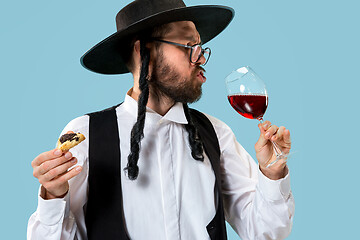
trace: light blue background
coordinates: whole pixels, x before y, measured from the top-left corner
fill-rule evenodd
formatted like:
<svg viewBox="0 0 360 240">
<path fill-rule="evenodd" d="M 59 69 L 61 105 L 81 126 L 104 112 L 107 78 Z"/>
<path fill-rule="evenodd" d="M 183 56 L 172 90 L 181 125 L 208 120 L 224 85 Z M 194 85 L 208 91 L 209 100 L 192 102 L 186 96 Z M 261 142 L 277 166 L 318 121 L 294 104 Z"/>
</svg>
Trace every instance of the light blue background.
<svg viewBox="0 0 360 240">
<path fill-rule="evenodd" d="M 234 7 L 236 14 L 234 20 L 222 34 L 208 44 L 214 52 L 206 68 L 208 80 L 204 86 L 204 97 L 193 106 L 226 122 L 234 131 L 241 144 L 254 156 L 253 147 L 258 137 L 257 121 L 243 118 L 235 112 L 227 102 L 224 79 L 228 73 L 242 65 L 251 65 L 267 84 L 269 95 L 269 105 L 265 118 L 278 125 L 284 125 L 291 130 L 294 155 L 289 161 L 293 193 L 297 202 L 293 230 L 289 239 L 357 239 L 359 207 L 358 173 L 359 169 L 358 139 L 359 133 L 358 113 L 359 65 L 360 22 L 358 1 L 345 0 L 341 1 L 309 0 L 296 1 L 276 0 L 272 1 L 260 0 L 253 1 L 235 0 L 224 1 L 202 0 L 186 0 L 187 5 L 208 4 L 222 4 Z M 115 14 L 126 4 L 122 1 L 91 1 L 79 0 L 48 1 L 43 0 L 31 1 L 2 1 L 0 9 L 0 28 L 1 130 L 1 205 L 0 239 L 25 239 L 28 218 L 37 206 L 38 181 L 32 176 L 31 160 L 38 154 L 53 148 L 59 133 L 68 121 L 83 114 L 105 108 L 121 102 L 132 83 L 131 75 L 105 76 L 92 73 L 80 67 L 79 57 L 92 46 L 115 31 Z M 239 239 L 229 227 L 229 239 Z"/>
</svg>

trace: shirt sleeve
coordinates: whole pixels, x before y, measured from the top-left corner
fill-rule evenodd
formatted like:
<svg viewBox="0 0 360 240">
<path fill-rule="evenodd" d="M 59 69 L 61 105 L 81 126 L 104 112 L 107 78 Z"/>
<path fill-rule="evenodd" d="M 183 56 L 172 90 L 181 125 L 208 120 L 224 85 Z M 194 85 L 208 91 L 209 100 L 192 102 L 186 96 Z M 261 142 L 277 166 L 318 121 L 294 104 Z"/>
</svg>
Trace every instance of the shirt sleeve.
<svg viewBox="0 0 360 240">
<path fill-rule="evenodd" d="M 40 187 L 38 199 L 38 207 L 35 213 L 32 214 L 28 222 L 27 239 L 46 240 L 70 239 L 74 239 L 76 231 L 76 223 L 74 218 L 72 214 L 69 210 L 70 208 L 69 204 L 70 200 L 69 193 L 63 198 L 59 199 L 45 200 L 39 195 L 42 190 L 41 185 Z"/>
<path fill-rule="evenodd" d="M 60 135 L 64 134 L 68 131 L 80 132 L 84 134 L 86 138 L 85 141 L 71 149 L 73 156 L 77 158 L 77 165 L 84 167 L 81 173 L 69 181 L 69 191 L 64 198 L 58 199 L 44 200 L 40 191 L 44 191 L 44 187 L 40 186 L 38 197 L 38 205 L 36 211 L 31 216 L 28 222 L 27 233 L 27 239 L 45 240 L 76 239 L 77 229 L 77 220 L 83 220 L 83 208 L 86 203 L 87 175 L 88 168 L 87 170 L 88 128 L 88 116 L 82 116 L 71 121 L 63 130 Z"/>
<path fill-rule="evenodd" d="M 272 180 L 263 175 L 258 165 L 237 141 L 234 134 L 229 127 L 218 119 L 208 116 L 213 124 L 219 140 L 221 155 L 220 161 L 222 182 L 222 188 L 225 216 L 226 219 L 232 227 L 243 240 L 250 239 L 284 239 L 290 234 L 292 226 L 294 211 L 294 201 L 290 187 L 290 177 L 289 173 L 284 179 Z"/>
</svg>

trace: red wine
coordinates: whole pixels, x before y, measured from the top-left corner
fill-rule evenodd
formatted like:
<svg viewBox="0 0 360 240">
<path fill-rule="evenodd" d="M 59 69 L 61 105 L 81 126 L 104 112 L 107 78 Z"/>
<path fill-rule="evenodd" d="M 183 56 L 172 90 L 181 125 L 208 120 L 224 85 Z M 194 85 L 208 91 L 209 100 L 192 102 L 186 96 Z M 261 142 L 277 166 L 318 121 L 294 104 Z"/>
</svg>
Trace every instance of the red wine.
<svg viewBox="0 0 360 240">
<path fill-rule="evenodd" d="M 262 119 L 263 116 L 267 108 L 268 102 L 268 96 L 266 95 L 251 95 L 253 94 L 242 95 L 238 94 L 240 95 L 230 95 L 229 94 L 228 99 L 231 105 L 238 113 L 247 118 L 252 119 Z"/>
</svg>

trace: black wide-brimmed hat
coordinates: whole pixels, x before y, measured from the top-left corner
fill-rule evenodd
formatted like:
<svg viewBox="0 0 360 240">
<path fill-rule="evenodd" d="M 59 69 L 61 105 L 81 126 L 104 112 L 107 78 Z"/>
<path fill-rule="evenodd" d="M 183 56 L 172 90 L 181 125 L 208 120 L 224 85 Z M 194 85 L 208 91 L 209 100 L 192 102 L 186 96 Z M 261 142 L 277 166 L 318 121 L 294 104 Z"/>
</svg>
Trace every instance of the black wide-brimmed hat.
<svg viewBox="0 0 360 240">
<path fill-rule="evenodd" d="M 187 7 L 182 0 L 135 0 L 119 11 L 116 17 L 117 32 L 113 34 L 96 45 L 87 52 L 81 58 L 81 63 L 85 68 L 98 73 L 107 74 L 120 74 L 129 72 L 121 55 L 122 48 L 129 46 L 123 42 L 128 41 L 129 37 L 148 29 L 164 24 L 177 21 L 192 21 L 195 25 L 203 43 L 208 42 L 224 30 L 233 18 L 234 14 L 234 10 L 230 7 L 214 5 L 204 5 Z"/>
</svg>

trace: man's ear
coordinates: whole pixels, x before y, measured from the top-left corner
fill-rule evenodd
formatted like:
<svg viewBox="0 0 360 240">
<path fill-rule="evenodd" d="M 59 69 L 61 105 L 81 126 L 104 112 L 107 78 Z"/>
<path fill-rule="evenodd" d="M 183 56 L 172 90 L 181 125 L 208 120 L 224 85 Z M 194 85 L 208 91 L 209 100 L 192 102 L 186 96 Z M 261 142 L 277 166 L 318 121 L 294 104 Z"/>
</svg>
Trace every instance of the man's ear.
<svg viewBox="0 0 360 240">
<path fill-rule="evenodd" d="M 135 65 L 135 66 L 139 66 L 136 68 L 140 71 L 141 63 L 140 44 L 140 40 L 136 40 L 134 43 L 133 53 L 133 57 Z M 149 71 L 148 76 L 151 76 L 152 62 L 152 57 L 151 57 L 153 53 L 152 53 L 150 49 L 150 52 L 149 67 Z M 152 45 L 149 43 L 148 42 L 146 46 L 147 48 L 151 49 Z M 140 74 L 140 72 L 138 73 Z"/>
<path fill-rule="evenodd" d="M 136 53 L 136 54 L 140 56 L 140 40 L 136 40 L 134 44 L 134 50 Z"/>
<path fill-rule="evenodd" d="M 140 47 L 140 40 L 136 40 L 134 43 L 133 52 L 133 57 L 135 65 L 135 66 L 139 66 L 141 62 Z"/>
<path fill-rule="evenodd" d="M 133 44 L 131 56 L 131 72 L 135 75 L 139 75 L 140 73 L 141 60 L 140 49 L 140 40 L 136 40 Z"/>
</svg>

